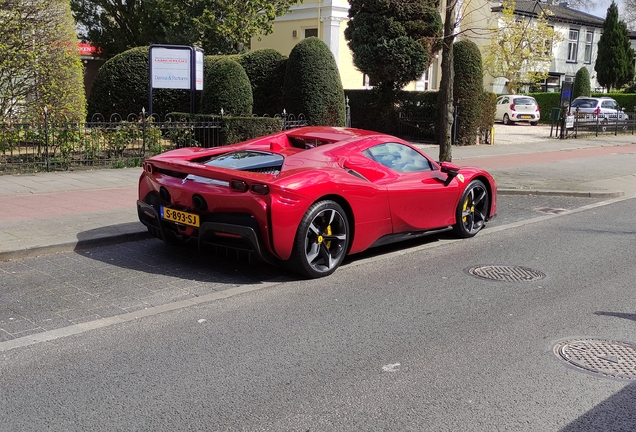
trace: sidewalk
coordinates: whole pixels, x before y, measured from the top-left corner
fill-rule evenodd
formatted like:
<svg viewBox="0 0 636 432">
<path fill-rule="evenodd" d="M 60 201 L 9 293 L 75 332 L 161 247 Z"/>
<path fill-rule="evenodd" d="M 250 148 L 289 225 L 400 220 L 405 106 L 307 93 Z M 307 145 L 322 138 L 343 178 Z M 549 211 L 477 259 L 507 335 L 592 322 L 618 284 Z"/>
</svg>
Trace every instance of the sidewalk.
<svg viewBox="0 0 636 432">
<path fill-rule="evenodd" d="M 146 228 L 138 221 L 136 210 L 137 182 L 142 168 L 84 171 L 0 176 L 0 261 L 87 248 L 102 245 L 147 238 Z M 500 194 L 541 194 L 607 197 L 636 194 L 636 135 L 611 135 L 595 138 L 559 140 L 549 137 L 549 126 L 510 126 L 496 125 L 495 144 L 452 148 L 453 162 L 459 165 L 475 165 L 489 170 L 497 180 Z M 435 160 L 438 156 L 438 146 L 418 145 Z M 599 164 L 599 157 L 604 157 L 608 164 Z"/>
</svg>

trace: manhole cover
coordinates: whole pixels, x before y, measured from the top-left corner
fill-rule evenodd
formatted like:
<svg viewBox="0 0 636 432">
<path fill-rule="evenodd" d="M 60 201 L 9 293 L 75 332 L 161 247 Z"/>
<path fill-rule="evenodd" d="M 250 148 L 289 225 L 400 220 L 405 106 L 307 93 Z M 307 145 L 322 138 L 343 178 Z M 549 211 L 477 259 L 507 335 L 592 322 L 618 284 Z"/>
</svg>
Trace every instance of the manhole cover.
<svg viewBox="0 0 636 432">
<path fill-rule="evenodd" d="M 539 271 L 523 267 L 517 266 L 480 265 L 467 270 L 468 273 L 479 278 L 499 281 L 514 282 L 529 282 L 539 280 L 545 278 L 545 274 Z"/>
<path fill-rule="evenodd" d="M 636 346 L 631 344 L 620 342 L 603 340 L 583 339 L 577 340 L 568 340 L 557 343 L 554 347 L 554 352 L 560 359 L 564 360 L 573 366 L 581 370 L 613 378 L 632 380 L 636 380 Z"/>
<path fill-rule="evenodd" d="M 543 208 L 537 208 L 536 211 L 548 214 L 563 214 L 569 212 L 569 210 L 560 208 L 553 208 L 545 207 Z"/>
</svg>

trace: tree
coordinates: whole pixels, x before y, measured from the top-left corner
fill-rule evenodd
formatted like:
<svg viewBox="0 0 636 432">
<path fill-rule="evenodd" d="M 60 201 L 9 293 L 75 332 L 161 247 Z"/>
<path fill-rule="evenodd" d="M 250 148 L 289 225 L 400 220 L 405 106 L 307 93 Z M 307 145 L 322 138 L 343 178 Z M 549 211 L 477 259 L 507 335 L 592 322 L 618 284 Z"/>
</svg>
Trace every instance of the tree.
<svg viewBox="0 0 636 432">
<path fill-rule="evenodd" d="M 61 0 L 34 0 L 26 2 L 22 0 L 0 0 L 0 14 L 2 18 L 0 29 L 0 120 L 25 119 L 38 119 L 46 107 L 52 116 L 70 120 L 79 120 L 85 116 L 85 101 L 83 81 L 83 68 L 79 55 L 74 25 L 68 2 Z"/>
<path fill-rule="evenodd" d="M 597 80 L 603 87 L 607 87 L 608 90 L 620 88 L 634 78 L 634 52 L 631 47 L 626 25 L 623 21 L 619 21 L 618 16 L 618 8 L 615 2 L 613 1 L 608 9 L 606 18 L 603 24 L 603 28 L 601 37 L 598 43 L 598 54 L 594 68 L 597 73 Z"/>
<path fill-rule="evenodd" d="M 452 161 L 452 131 L 454 106 L 453 105 L 454 68 L 453 53 L 453 44 L 455 35 L 456 21 L 456 9 L 458 5 L 457 0 L 448 0 L 445 10 L 445 14 L 443 38 L 442 61 L 441 66 L 442 74 L 438 96 L 438 112 L 440 115 L 437 122 L 437 131 L 439 146 L 439 162 Z"/>
<path fill-rule="evenodd" d="M 237 62 L 229 58 L 222 58 L 212 64 L 205 72 L 204 87 L 202 95 L 201 112 L 211 114 L 220 114 L 222 109 L 227 114 L 237 116 L 251 116 L 253 107 L 253 100 L 252 91 L 249 79 L 243 67 Z"/>
<path fill-rule="evenodd" d="M 549 10 L 544 11 L 538 1 L 536 5 L 537 18 L 523 18 L 515 15 L 515 0 L 504 0 L 502 6 L 502 14 L 499 27 L 493 29 L 493 36 L 489 44 L 484 47 L 484 69 L 495 78 L 505 78 L 508 93 L 515 94 L 521 84 L 538 82 L 543 80 L 547 77 L 550 65 L 553 58 L 551 48 L 554 44 L 563 40 L 563 36 L 556 32 L 549 24 Z"/>
<path fill-rule="evenodd" d="M 456 141 L 458 145 L 475 145 L 481 114 L 481 109 L 483 93 L 483 80 L 482 59 L 480 49 L 473 41 L 463 40 L 454 44 L 453 51 L 454 75 L 453 96 L 454 104 L 459 111 L 459 124 L 457 128 L 457 137 Z"/>
<path fill-rule="evenodd" d="M 591 96 L 591 89 L 590 76 L 589 72 L 586 67 L 581 67 L 576 73 L 572 91 L 572 97 L 573 99 L 580 96 Z"/>
<path fill-rule="evenodd" d="M 252 36 L 270 34 L 272 30 L 272 21 L 278 16 L 285 14 L 291 5 L 297 4 L 300 0 L 168 0 L 131 0 L 114 2 L 110 0 L 71 0 L 71 5 L 76 21 L 80 24 L 81 38 L 100 46 L 104 56 L 108 58 L 137 46 L 146 46 L 154 43 L 196 45 L 202 47 L 207 54 L 237 53 L 247 47 Z"/>
<path fill-rule="evenodd" d="M 315 36 L 300 41 L 292 50 L 287 61 L 283 90 L 283 102 L 286 110 L 294 115 L 304 114 L 309 124 L 316 125 L 345 126 L 345 97 L 339 73 L 333 55 L 326 44 Z"/>
<path fill-rule="evenodd" d="M 438 42 L 442 32 L 441 17 L 437 9 L 439 2 L 430 0 L 350 0 L 349 20 L 344 35 L 353 54 L 354 65 L 363 73 L 369 76 L 370 81 L 382 90 L 391 91 L 399 90 L 408 83 L 420 78 L 428 67 L 430 57 L 441 48 Z"/>
</svg>

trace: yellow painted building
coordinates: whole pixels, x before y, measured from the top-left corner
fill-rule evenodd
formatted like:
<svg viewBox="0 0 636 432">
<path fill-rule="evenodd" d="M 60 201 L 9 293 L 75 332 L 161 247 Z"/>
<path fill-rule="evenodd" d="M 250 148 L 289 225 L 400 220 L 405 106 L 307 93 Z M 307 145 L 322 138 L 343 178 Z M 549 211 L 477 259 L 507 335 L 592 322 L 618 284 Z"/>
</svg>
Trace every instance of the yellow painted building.
<svg viewBox="0 0 636 432">
<path fill-rule="evenodd" d="M 272 48 L 288 56 L 295 45 L 306 37 L 316 36 L 325 42 L 334 56 L 340 72 L 342 82 L 344 89 L 360 89 L 369 88 L 366 78 L 353 64 L 351 52 L 344 37 L 344 31 L 349 20 L 348 16 L 349 4 L 347 0 L 304 0 L 302 4 L 291 7 L 287 14 L 277 18 L 273 23 L 273 33 L 266 36 L 254 37 L 251 42 L 251 49 Z M 485 37 L 490 10 L 492 3 L 487 0 L 464 0 L 459 2 L 459 11 L 456 32 L 458 38 L 468 38 L 476 41 Z M 441 77 L 441 51 L 431 62 L 428 70 L 420 79 L 407 85 L 404 90 L 438 90 Z M 440 8 L 442 18 L 444 18 L 445 1 Z"/>
</svg>

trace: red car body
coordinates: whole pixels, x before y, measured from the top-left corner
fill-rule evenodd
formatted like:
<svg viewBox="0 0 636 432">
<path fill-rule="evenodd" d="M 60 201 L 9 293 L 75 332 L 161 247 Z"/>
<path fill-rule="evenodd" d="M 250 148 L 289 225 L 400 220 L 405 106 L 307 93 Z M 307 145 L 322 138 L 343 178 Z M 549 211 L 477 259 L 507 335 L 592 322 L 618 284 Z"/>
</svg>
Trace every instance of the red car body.
<svg viewBox="0 0 636 432">
<path fill-rule="evenodd" d="M 155 236 L 169 242 L 176 239 L 196 241 L 200 246 L 206 243 L 255 253 L 269 262 L 292 263 L 295 270 L 309 277 L 319 277 L 332 273 L 345 255 L 360 252 L 374 246 L 454 227 L 461 237 L 472 237 L 496 212 L 496 184 L 491 175 L 481 169 L 437 163 L 409 143 L 392 136 L 364 130 L 329 127 L 302 127 L 232 145 L 213 148 L 185 148 L 169 151 L 146 160 L 139 182 L 138 214 L 140 219 Z M 460 205 L 469 185 L 478 185 L 470 201 Z M 306 262 L 316 258 L 315 253 L 325 257 L 320 267 Z M 472 216 L 480 225 L 466 230 L 466 222 Z M 336 244 L 342 250 L 335 253 Z"/>
</svg>

